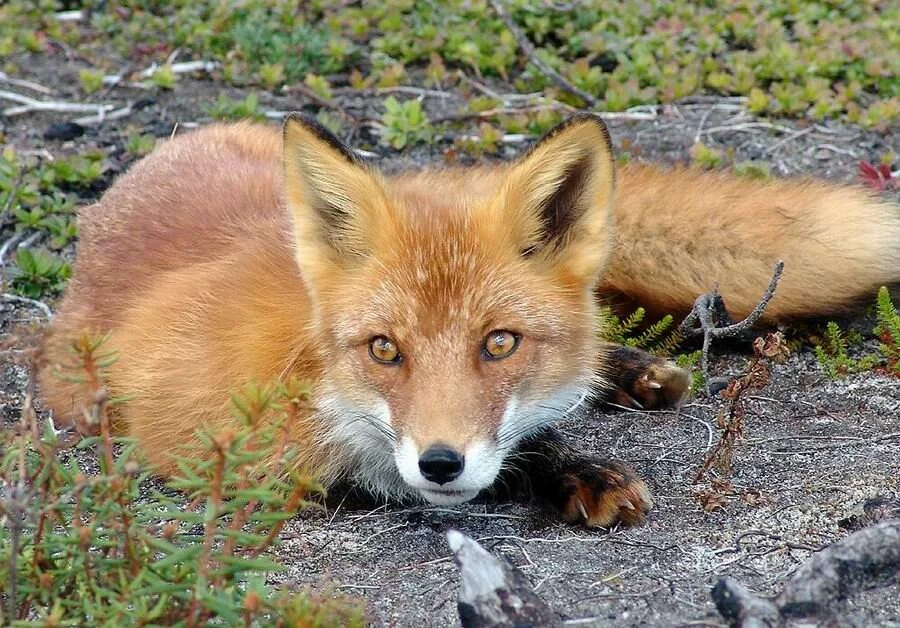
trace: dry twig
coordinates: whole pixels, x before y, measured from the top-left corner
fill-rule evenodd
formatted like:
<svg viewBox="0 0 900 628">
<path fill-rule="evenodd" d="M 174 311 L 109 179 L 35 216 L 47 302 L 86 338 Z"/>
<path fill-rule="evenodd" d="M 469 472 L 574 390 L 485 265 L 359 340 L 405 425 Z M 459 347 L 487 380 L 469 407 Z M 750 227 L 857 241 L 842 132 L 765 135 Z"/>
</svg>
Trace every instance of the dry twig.
<svg viewBox="0 0 900 628">
<path fill-rule="evenodd" d="M 41 310 L 48 319 L 52 319 L 53 315 L 52 310 L 44 303 L 40 301 L 17 295 L 8 293 L 2 293 L 2 299 L 5 301 L 25 304 Z"/>
<path fill-rule="evenodd" d="M 2 113 L 8 117 L 36 111 L 49 111 L 67 113 L 76 112 L 94 112 L 98 113 L 112 110 L 116 106 L 109 104 L 90 104 L 59 101 L 41 101 L 13 92 L 5 90 L 0 90 L 0 99 L 19 103 L 19 105 L 4 109 Z"/>
<path fill-rule="evenodd" d="M 52 95 L 52 90 L 40 84 L 31 81 L 10 77 L 7 73 L 0 71 L 0 81 L 14 86 L 21 87 L 46 95 Z"/>
<path fill-rule="evenodd" d="M 716 324 L 723 319 L 727 320 L 724 302 L 716 287 L 712 292 L 697 297 L 691 311 L 678 328 L 685 337 L 703 335 L 703 341 L 701 359 L 701 369 L 706 385 L 706 391 L 709 395 L 709 380 L 708 361 L 709 351 L 712 340 L 737 336 L 741 333 L 748 330 L 759 321 L 775 292 L 784 268 L 784 262 L 780 260 L 776 263 L 772 278 L 760 301 L 747 317 L 738 322 L 719 327 Z"/>
<path fill-rule="evenodd" d="M 538 57 L 533 44 L 515 23 L 500 0 L 491 0 L 491 5 L 497 15 L 504 23 L 516 40 L 521 51 L 525 54 L 529 61 L 560 88 L 578 97 L 591 107 L 596 107 L 598 102 L 595 97 L 575 86 Z"/>
</svg>

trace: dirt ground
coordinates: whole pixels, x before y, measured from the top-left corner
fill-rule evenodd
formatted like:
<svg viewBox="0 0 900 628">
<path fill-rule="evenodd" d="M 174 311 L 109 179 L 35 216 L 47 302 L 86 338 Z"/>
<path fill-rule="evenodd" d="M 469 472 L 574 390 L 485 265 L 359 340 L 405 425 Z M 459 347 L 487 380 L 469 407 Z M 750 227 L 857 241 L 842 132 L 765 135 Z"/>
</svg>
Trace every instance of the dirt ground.
<svg viewBox="0 0 900 628">
<path fill-rule="evenodd" d="M 770 386 L 749 402 L 744 441 L 737 448 L 732 481 L 738 495 L 727 498 L 725 509 L 706 514 L 697 503 L 692 480 L 716 436 L 717 401 L 699 397 L 678 415 L 670 412 L 592 412 L 564 423 L 563 431 L 592 451 L 629 462 L 647 478 L 658 504 L 645 525 L 627 530 L 591 531 L 562 524 L 555 513 L 540 504 L 478 502 L 452 508 L 408 508 L 374 503 L 350 490 L 333 493 L 324 511 L 297 518 L 288 525 L 277 553 L 287 568 L 284 580 L 325 585 L 363 597 L 374 625 L 453 625 L 456 621 L 457 574 L 442 533 L 456 527 L 520 567 L 540 593 L 569 625 L 720 625 L 722 621 L 711 602 L 709 591 L 719 577 L 730 574 L 762 594 L 771 594 L 810 554 L 842 537 L 863 521 L 863 502 L 875 497 L 900 498 L 900 382 L 868 373 L 835 382 L 826 379 L 808 348 L 774 369 Z M 686 161 L 694 139 L 734 153 L 735 160 L 767 161 L 778 176 L 808 174 L 844 181 L 853 180 L 859 160 L 875 160 L 890 149 L 900 152 L 900 130 L 877 133 L 833 122 L 816 125 L 788 120 L 757 120 L 742 112 L 740 103 L 726 99 L 700 99 L 658 109 L 654 119 L 608 121 L 615 144 L 636 158 L 667 162 Z M 85 135 L 71 142 L 45 141 L 42 135 L 51 124 L 73 119 L 73 114 L 42 113 L 0 119 L 0 131 L 18 152 L 58 156 L 95 148 L 108 152 L 110 167 L 102 187 L 129 164 L 122 146 L 129 132 L 137 131 L 162 137 L 209 120 L 204 112 L 223 88 L 211 81 L 184 78 L 174 93 L 119 87 L 101 94 L 102 102 L 141 105 L 127 118 L 87 127 Z M 900 625 L 900 596 L 896 587 L 868 593 L 849 602 L 839 625 Z M 452 137 L 398 156 L 376 145 L 366 129 L 351 134 L 353 144 L 374 153 L 375 162 L 388 169 L 440 160 Z M 35 56 L 25 78 L 54 88 L 54 99 L 78 99 L 73 64 Z M 7 358 L 3 366 L 0 399 L 4 420 L 16 419 L 28 373 Z M 0 304 L 0 341 L 18 326 L 42 322 L 45 315 L 36 307 L 5 301 Z M 746 359 L 737 346 L 716 350 L 711 372 L 718 377 L 739 372 Z M 266 110 L 313 109 L 305 96 L 258 94 Z M 375 116 L 381 99 L 354 94 L 337 97 L 343 108 L 365 116 Z M 464 101 L 457 92 L 423 99 L 431 116 L 459 110 Z M 861 317 L 851 323 L 871 330 L 871 320 Z M 502 150 L 507 157 L 522 147 L 512 142 Z M 0 234 L 0 243 L 13 235 L 8 225 Z M 245 92 L 227 87 L 228 94 L 241 98 Z"/>
</svg>

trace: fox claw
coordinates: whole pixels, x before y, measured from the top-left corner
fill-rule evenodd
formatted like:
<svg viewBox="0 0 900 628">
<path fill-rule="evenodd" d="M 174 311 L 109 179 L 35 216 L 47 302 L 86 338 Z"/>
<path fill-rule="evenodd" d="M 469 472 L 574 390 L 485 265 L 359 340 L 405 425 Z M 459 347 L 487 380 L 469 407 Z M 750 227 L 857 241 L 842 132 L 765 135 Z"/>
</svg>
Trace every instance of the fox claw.
<svg viewBox="0 0 900 628">
<path fill-rule="evenodd" d="M 578 509 L 581 515 L 585 521 L 589 519 L 589 516 L 585 507 L 581 500 L 576 497 L 575 500 Z"/>
</svg>

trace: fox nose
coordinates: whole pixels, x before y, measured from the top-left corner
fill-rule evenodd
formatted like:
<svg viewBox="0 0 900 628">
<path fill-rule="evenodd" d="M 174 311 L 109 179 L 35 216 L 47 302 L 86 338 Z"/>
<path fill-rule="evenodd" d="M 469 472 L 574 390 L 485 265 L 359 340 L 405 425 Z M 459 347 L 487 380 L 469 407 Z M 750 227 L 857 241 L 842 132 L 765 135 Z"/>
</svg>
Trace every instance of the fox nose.
<svg viewBox="0 0 900 628">
<path fill-rule="evenodd" d="M 431 447 L 422 454 L 419 459 L 419 467 L 422 474 L 427 480 L 443 485 L 452 481 L 462 473 L 464 466 L 464 457 L 454 450 L 447 447 L 438 445 Z"/>
</svg>

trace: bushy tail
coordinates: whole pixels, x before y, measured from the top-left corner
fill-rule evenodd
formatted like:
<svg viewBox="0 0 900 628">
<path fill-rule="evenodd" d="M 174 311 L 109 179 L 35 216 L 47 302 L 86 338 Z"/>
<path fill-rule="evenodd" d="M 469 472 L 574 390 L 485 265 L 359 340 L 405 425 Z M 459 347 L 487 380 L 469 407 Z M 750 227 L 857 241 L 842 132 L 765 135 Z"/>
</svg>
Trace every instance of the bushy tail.
<svg viewBox="0 0 900 628">
<path fill-rule="evenodd" d="M 696 297 L 717 285 L 733 318 L 743 317 L 757 304 L 771 279 L 777 259 L 785 262 L 784 274 L 765 316 L 770 320 L 838 314 L 875 295 L 878 286 L 900 283 L 900 206 L 870 194 L 862 188 L 798 179 L 763 182 L 689 169 L 664 170 L 642 165 L 629 165 L 620 170 L 615 208 L 618 242 L 602 288 L 622 294 L 656 311 L 678 313 L 688 310 Z"/>
</svg>

